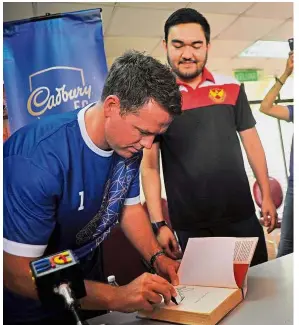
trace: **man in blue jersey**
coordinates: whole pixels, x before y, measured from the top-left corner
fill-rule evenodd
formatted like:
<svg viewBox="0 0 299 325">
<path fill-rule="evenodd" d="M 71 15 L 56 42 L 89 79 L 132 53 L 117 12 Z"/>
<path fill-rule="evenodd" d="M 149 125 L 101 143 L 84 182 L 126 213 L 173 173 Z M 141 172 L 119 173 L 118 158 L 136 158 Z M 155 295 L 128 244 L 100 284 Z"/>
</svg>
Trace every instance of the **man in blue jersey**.
<svg viewBox="0 0 299 325">
<path fill-rule="evenodd" d="M 263 113 L 276 118 L 282 120 L 289 122 L 293 122 L 294 116 L 293 105 L 284 106 L 282 105 L 275 105 L 274 103 L 282 87 L 290 75 L 292 74 L 294 66 L 294 61 L 293 52 L 290 52 L 287 62 L 285 70 L 281 77 L 276 79 L 276 81 L 274 85 L 269 91 L 266 95 L 261 104 L 260 111 Z M 281 236 L 278 251 L 277 258 L 288 254 L 293 253 L 293 141 L 292 143 L 290 159 L 289 175 L 288 184 L 284 205 L 283 215 L 281 229 Z"/>
<path fill-rule="evenodd" d="M 123 231 L 143 256 L 156 270 L 158 274 L 169 279 L 173 285 L 178 284 L 177 271 L 179 263 L 167 257 L 154 237 L 150 223 L 140 203 L 139 196 L 139 168 L 143 148 L 150 148 L 156 135 L 165 132 L 175 115 L 181 114 L 181 97 L 175 78 L 168 68 L 151 57 L 137 52 L 131 51 L 118 58 L 112 66 L 105 83 L 100 102 L 91 104 L 79 111 L 73 111 L 49 117 L 24 127 L 14 133 L 4 145 L 4 318 L 6 324 L 35 324 L 70 323 L 68 314 L 57 310 L 46 309 L 40 302 L 29 272 L 29 261 L 70 248 L 79 258 L 84 270 L 87 296 L 81 300 L 82 308 L 92 310 L 114 310 L 129 312 L 141 309 L 152 310 L 152 303 L 159 303 L 163 296 L 167 304 L 170 300 L 171 295 L 176 295 L 173 287 L 168 281 L 158 275 L 144 274 L 126 286 L 114 287 L 93 280 L 102 280 L 94 275 L 94 269 L 99 269 L 98 248 L 114 224 L 119 221 Z"/>
</svg>

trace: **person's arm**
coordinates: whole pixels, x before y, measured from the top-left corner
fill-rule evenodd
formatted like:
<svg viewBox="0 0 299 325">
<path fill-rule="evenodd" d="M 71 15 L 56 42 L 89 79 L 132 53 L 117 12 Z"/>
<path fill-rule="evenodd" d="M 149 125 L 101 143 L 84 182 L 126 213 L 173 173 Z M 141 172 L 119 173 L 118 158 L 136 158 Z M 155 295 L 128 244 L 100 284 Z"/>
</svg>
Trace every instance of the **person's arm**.
<svg viewBox="0 0 299 325">
<path fill-rule="evenodd" d="M 154 142 L 151 149 L 144 149 L 143 154 L 143 158 L 141 164 L 141 173 L 142 185 L 150 218 L 152 222 L 156 222 L 163 221 L 164 219 L 162 207 L 161 192 L 160 165 L 159 148 L 159 142 Z M 178 258 L 181 254 L 179 246 L 174 234 L 168 226 L 164 226 L 159 229 L 157 236 L 157 238 L 160 244 L 165 251 L 168 256 L 172 258 Z"/>
<path fill-rule="evenodd" d="M 83 309 L 96 310 L 112 310 L 126 312 L 131 312 L 142 309 L 147 310 L 152 310 L 152 303 L 161 303 L 161 294 L 165 300 L 165 303 L 169 303 L 171 296 L 176 296 L 174 289 L 165 279 L 156 275 L 145 273 L 126 286 L 117 287 L 93 281 L 85 280 L 85 285 L 87 296 L 79 300 Z M 20 295 L 37 300 L 38 296 L 37 290 L 31 277 L 30 271 L 29 262 L 35 259 L 12 255 L 8 253 L 4 252 L 3 257 L 3 273 L 4 285 L 7 289 Z"/>
<path fill-rule="evenodd" d="M 278 105 L 274 105 L 274 103 L 283 85 L 286 81 L 288 77 L 292 74 L 293 70 L 293 52 L 291 52 L 287 61 L 286 68 L 284 72 L 279 79 L 278 81 L 277 79 L 274 85 L 266 95 L 261 104 L 260 108 L 260 112 L 264 113 L 265 114 L 282 120 L 289 121 L 290 121 L 289 111 L 287 107 L 286 106 Z"/>
<path fill-rule="evenodd" d="M 55 221 L 54 216 L 56 203 L 55 202 L 55 197 L 61 195 L 59 182 L 53 177 L 49 171 L 43 169 L 31 161 L 31 159 L 18 156 L 11 156 L 5 158 L 3 162 L 4 173 L 3 186 L 3 236 L 4 266 L 3 270 L 4 286 L 8 289 L 17 293 L 34 298 L 37 297 L 29 271 L 29 262 L 38 257 L 42 256 L 47 246 L 48 241 L 55 226 Z"/>
<path fill-rule="evenodd" d="M 37 290 L 31 276 L 29 263 L 37 258 L 19 256 L 13 255 L 8 253 L 4 251 L 3 258 L 3 275 L 4 285 L 7 289 L 20 295 L 28 297 L 37 300 L 38 296 Z M 110 286 L 103 284 L 90 281 L 85 281 L 86 290 L 87 292 L 88 298 L 82 299 L 82 304 L 90 309 L 100 309 L 105 309 L 109 307 L 113 299 L 113 290 Z M 98 293 L 103 291 L 104 289 L 105 295 L 99 295 Z"/>
<path fill-rule="evenodd" d="M 272 200 L 266 160 L 266 159 L 263 147 L 255 127 L 241 132 L 240 133 L 241 140 L 247 155 L 248 160 L 251 167 L 254 173 L 259 185 L 261 189 L 263 202 L 262 203 L 262 213 L 265 226 L 268 227 L 268 231 L 269 233 L 274 230 L 277 220 L 277 212 Z M 270 220 L 268 220 L 268 216 L 270 216 Z"/>
<path fill-rule="evenodd" d="M 141 204 L 139 204 L 132 206 L 126 206 L 123 211 L 120 224 L 126 236 L 134 246 L 141 254 L 147 262 L 150 262 L 152 256 L 158 252 L 162 250 L 162 249 L 155 237 L 152 230 L 151 225 L 147 216 Z M 156 259 L 154 265 L 153 265 L 158 273 L 163 276 L 170 280 L 173 285 L 178 285 L 179 283 L 177 273 L 179 267 L 179 263 L 175 260 L 171 259 L 165 255 L 159 255 Z"/>
<path fill-rule="evenodd" d="M 3 274 L 4 285 L 8 290 L 33 299 L 38 299 L 37 291 L 31 277 L 29 262 L 44 255 L 51 234 L 55 226 L 54 216 L 56 207 L 55 203 L 60 194 L 60 185 L 56 178 L 50 172 L 35 165 L 28 159 L 13 157 L 7 157 L 4 162 L 4 219 L 3 236 L 4 263 Z M 167 304 L 170 300 L 171 295 L 176 295 L 172 286 L 164 278 L 149 274 L 145 274 L 132 281 L 129 285 L 120 287 L 116 289 L 108 285 L 91 281 L 85 281 L 87 296 L 81 300 L 83 308 L 90 309 L 107 309 L 123 311 L 131 311 L 141 309 L 152 310 L 150 302 L 161 303 L 161 293 Z"/>
<path fill-rule="evenodd" d="M 160 147 L 159 142 L 154 142 L 151 149 L 143 149 L 143 158 L 141 162 L 141 175 L 142 185 L 144 193 L 151 222 L 158 222 L 164 220 L 162 209 L 161 192 L 160 167 L 159 149 Z"/>
<path fill-rule="evenodd" d="M 121 218 L 120 223 L 121 227 L 124 232 L 126 236 L 132 243 L 145 259 L 145 260 L 149 262 L 151 257 L 157 252 L 162 249 L 155 238 L 152 230 L 150 222 L 141 204 L 140 203 L 135 205 L 125 206 L 123 209 Z"/>
<path fill-rule="evenodd" d="M 158 252 L 163 250 L 162 249 L 155 237 L 152 229 L 150 221 L 146 213 L 139 200 L 140 190 L 140 182 L 139 178 L 140 174 L 138 169 L 128 191 L 120 219 L 120 224 L 126 236 L 145 259 L 149 263 L 152 256 Z M 163 254 L 158 256 L 153 266 L 155 267 L 156 271 L 163 276 L 171 280 L 174 285 L 178 283 L 178 278 L 176 273 L 179 263 L 167 257 Z"/>
<path fill-rule="evenodd" d="M 271 196 L 269 179 L 268 175 L 266 159 L 263 147 L 255 127 L 256 123 L 251 110 L 244 88 L 244 85 L 241 85 L 237 100 L 235 107 L 235 117 L 236 129 L 240 136 L 243 145 L 246 152 L 249 163 L 254 173 L 262 193 L 262 212 L 264 225 L 268 227 L 268 232 L 271 232 L 275 227 L 277 219 L 277 213 Z M 268 216 L 270 216 L 270 221 L 268 217 Z"/>
</svg>

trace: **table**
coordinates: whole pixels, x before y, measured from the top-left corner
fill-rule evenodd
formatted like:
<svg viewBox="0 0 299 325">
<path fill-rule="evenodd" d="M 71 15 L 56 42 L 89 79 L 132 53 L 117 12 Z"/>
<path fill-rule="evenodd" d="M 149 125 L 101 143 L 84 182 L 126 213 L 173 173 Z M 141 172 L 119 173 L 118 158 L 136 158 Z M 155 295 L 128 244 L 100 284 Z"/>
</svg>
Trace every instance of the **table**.
<svg viewBox="0 0 299 325">
<path fill-rule="evenodd" d="M 217 324 L 222 325 L 293 325 L 293 254 L 292 254 L 255 266 L 249 269 L 248 278 L 248 291 L 245 300 L 228 314 L 223 320 Z M 136 318 L 136 313 L 127 314 L 115 312 L 88 320 L 88 325 L 114 325 L 118 324 L 131 325 L 162 325 L 171 323 L 160 322 L 149 320 L 143 320 Z"/>
</svg>

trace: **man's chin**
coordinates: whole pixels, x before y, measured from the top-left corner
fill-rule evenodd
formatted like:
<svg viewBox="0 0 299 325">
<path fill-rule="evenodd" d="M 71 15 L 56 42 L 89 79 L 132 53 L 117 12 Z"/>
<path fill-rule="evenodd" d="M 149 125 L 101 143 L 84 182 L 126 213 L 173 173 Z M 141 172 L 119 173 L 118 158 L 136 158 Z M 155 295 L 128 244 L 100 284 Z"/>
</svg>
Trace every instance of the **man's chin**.
<svg viewBox="0 0 299 325">
<path fill-rule="evenodd" d="M 124 149 L 115 149 L 115 152 L 120 156 L 124 158 L 131 158 L 134 154 L 134 153 L 130 151 L 126 148 Z"/>
<path fill-rule="evenodd" d="M 178 77 L 184 80 L 191 80 L 199 76 L 202 72 L 202 70 L 188 71 L 187 72 L 184 68 L 184 70 L 179 70 Z"/>
</svg>

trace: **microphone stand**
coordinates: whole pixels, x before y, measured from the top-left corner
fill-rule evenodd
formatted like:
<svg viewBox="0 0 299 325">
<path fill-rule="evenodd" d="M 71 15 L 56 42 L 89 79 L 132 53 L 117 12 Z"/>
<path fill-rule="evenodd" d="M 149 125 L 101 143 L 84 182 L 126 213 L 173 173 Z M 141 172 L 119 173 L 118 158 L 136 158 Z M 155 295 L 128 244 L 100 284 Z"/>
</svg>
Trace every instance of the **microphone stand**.
<svg viewBox="0 0 299 325">
<path fill-rule="evenodd" d="M 63 297 L 67 308 L 68 309 L 71 311 L 75 319 L 76 323 L 76 325 L 83 325 L 83 323 L 80 318 L 76 309 L 77 303 L 75 299 L 73 297 L 72 292 L 68 284 L 67 283 L 63 283 L 56 287 L 54 289 L 54 293 L 55 293 Z"/>
</svg>

